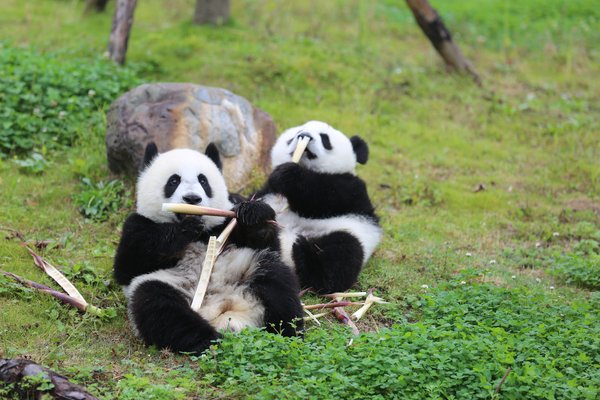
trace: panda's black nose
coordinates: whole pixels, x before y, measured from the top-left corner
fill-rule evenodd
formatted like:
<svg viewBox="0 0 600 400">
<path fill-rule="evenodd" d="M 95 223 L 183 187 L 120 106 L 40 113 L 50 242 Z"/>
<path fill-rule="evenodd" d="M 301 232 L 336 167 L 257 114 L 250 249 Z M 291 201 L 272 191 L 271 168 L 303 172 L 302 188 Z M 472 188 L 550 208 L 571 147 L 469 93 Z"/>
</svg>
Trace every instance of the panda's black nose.
<svg viewBox="0 0 600 400">
<path fill-rule="evenodd" d="M 186 203 L 190 204 L 195 205 L 201 202 L 202 200 L 203 199 L 199 196 L 192 194 L 184 196 L 183 195 L 183 199 Z"/>
</svg>

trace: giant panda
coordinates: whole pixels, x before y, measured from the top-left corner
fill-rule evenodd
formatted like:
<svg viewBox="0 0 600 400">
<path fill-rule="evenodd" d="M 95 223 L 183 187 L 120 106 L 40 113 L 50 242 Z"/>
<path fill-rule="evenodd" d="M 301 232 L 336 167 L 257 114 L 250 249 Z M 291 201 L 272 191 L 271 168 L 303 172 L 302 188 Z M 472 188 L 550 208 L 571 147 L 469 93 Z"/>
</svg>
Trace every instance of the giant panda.
<svg viewBox="0 0 600 400">
<path fill-rule="evenodd" d="M 181 352 L 199 354 L 226 330 L 238 331 L 246 327 L 265 327 L 268 331 L 290 336 L 301 333 L 303 322 L 297 277 L 281 262 L 278 251 L 277 227 L 267 222 L 275 218 L 274 210 L 264 202 L 254 201 L 233 205 L 221 171 L 221 162 L 215 145 L 209 145 L 205 154 L 189 149 L 176 149 L 159 154 L 155 145 L 151 143 L 146 150 L 143 169 L 138 177 L 136 211 L 125 220 L 114 261 L 114 278 L 123 287 L 128 303 L 128 314 L 134 330 L 146 344 Z M 228 222 L 223 217 L 205 216 L 187 216 L 161 210 L 164 202 L 193 204 L 228 210 L 235 210 L 238 222 L 223 253 L 217 258 L 200 312 L 193 311 L 190 305 L 200 275 L 209 237 L 220 233 Z"/>
<path fill-rule="evenodd" d="M 285 130 L 277 140 L 271 152 L 273 170 L 266 183 L 257 195 L 274 208 L 277 214 L 277 221 L 283 228 L 279 235 L 282 260 L 296 272 L 303 287 L 309 287 L 320 294 L 347 290 L 356 282 L 360 271 L 372 254 L 380 241 L 382 234 L 378 218 L 368 195 L 366 185 L 355 173 L 356 163 L 366 164 L 368 157 L 368 144 L 358 136 L 349 137 L 324 122 L 310 121 L 303 125 Z M 301 137 L 310 137 L 310 141 L 298 164 L 291 162 L 292 155 Z"/>
</svg>

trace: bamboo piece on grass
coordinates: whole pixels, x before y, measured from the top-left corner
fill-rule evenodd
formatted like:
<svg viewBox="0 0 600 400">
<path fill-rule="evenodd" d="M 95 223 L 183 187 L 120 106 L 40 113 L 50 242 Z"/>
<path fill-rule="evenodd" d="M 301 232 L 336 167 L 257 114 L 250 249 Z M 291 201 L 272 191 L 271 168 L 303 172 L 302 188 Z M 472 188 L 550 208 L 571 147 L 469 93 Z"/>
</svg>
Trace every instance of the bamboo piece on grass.
<svg viewBox="0 0 600 400">
<path fill-rule="evenodd" d="M 321 313 L 316 315 L 311 312 L 305 308 L 304 309 L 305 313 L 309 316 L 307 317 L 305 317 L 304 320 L 312 320 L 317 323 L 316 324 L 320 326 L 321 324 L 319 320 L 318 322 L 318 316 L 321 316 L 327 314 L 325 313 Z"/>
<path fill-rule="evenodd" d="M 363 306 L 352 314 L 352 318 L 356 321 L 360 320 L 368 310 L 374 303 L 386 304 L 386 302 L 381 298 L 373 295 L 373 289 L 369 289 L 367 293 L 367 297 Z"/>
<path fill-rule="evenodd" d="M 28 280 L 10 272 L 0 270 L 1 274 L 8 276 L 25 286 L 50 295 L 63 302 L 64 303 L 74 307 L 83 312 L 98 316 L 102 315 L 102 309 L 81 301 L 78 299 L 71 296 L 55 290 L 45 285 L 32 281 Z"/>
<path fill-rule="evenodd" d="M 361 334 L 357 327 L 351 319 L 350 317 L 342 307 L 333 307 L 332 312 L 336 317 L 339 321 L 347 325 L 351 328 L 353 335 L 357 336 L 357 335 Z M 349 345 L 353 342 L 351 341 L 350 341 Z"/>
<path fill-rule="evenodd" d="M 44 259 L 27 246 L 25 247 L 33 258 L 34 259 L 34 263 L 48 275 L 57 283 L 61 286 L 61 287 L 68 295 L 76 300 L 80 303 L 87 307 L 88 303 L 76 288 L 59 270 Z"/>
<path fill-rule="evenodd" d="M 357 305 L 363 305 L 363 303 L 359 302 L 340 301 L 336 301 L 334 302 L 326 303 L 310 305 L 305 305 L 304 308 L 306 310 L 320 309 L 329 308 L 341 307 Z"/>
<path fill-rule="evenodd" d="M 335 292 L 337 293 L 326 294 L 322 296 L 325 297 L 331 298 L 337 301 L 339 301 L 344 298 L 357 297 L 362 297 L 367 295 L 369 293 L 365 292 Z"/>
</svg>

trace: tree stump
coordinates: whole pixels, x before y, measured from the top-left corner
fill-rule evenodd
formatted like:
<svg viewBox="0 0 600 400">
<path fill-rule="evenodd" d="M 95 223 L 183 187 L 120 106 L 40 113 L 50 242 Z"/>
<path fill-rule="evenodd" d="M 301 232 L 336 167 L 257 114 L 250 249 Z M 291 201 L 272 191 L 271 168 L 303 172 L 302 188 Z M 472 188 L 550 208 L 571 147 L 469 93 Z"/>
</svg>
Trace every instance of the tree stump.
<svg viewBox="0 0 600 400">
<path fill-rule="evenodd" d="M 85 14 L 93 11 L 99 12 L 103 12 L 105 9 L 109 0 L 86 0 L 85 10 Z"/>
<path fill-rule="evenodd" d="M 477 83 L 481 85 L 481 79 L 471 63 L 464 56 L 458 47 L 452 40 L 451 34 L 444 24 L 437 12 L 426 0 L 406 0 L 406 1 L 414 16 L 417 23 L 428 38 L 434 47 L 449 67 L 460 72 L 466 72 L 473 76 Z"/>
<path fill-rule="evenodd" d="M 81 386 L 72 383 L 65 377 L 57 373 L 30 360 L 24 359 L 0 359 L 0 381 L 13 386 L 13 393 L 20 396 L 18 398 L 33 399 L 37 399 L 48 395 L 55 399 L 72 400 L 98 400 L 96 397 L 91 395 Z M 31 387 L 31 384 L 22 385 L 22 380 L 28 377 L 35 377 L 40 378 L 54 386 L 47 390 L 39 390 L 35 387 Z"/>
<path fill-rule="evenodd" d="M 220 25 L 224 23 L 229 19 L 230 9 L 230 0 L 197 0 L 194 17 L 194 23 L 199 24 L 209 24 Z"/>
<path fill-rule="evenodd" d="M 133 21 L 133 16 L 137 1 L 138 0 L 117 0 L 117 2 L 108 46 L 109 58 L 119 64 L 124 64 L 127 50 L 128 41 Z"/>
</svg>

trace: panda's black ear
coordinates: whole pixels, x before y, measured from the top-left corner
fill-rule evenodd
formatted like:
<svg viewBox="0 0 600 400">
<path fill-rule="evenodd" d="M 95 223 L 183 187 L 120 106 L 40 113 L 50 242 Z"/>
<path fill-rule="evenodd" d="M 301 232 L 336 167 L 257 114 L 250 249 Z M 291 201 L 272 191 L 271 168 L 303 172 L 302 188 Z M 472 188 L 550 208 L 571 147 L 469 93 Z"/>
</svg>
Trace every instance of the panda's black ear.
<svg viewBox="0 0 600 400">
<path fill-rule="evenodd" d="M 143 162 L 142 169 L 144 169 L 150 165 L 150 164 L 153 160 L 158 154 L 158 150 L 156 144 L 153 142 L 149 142 L 151 143 L 148 143 L 145 150 Z"/>
<path fill-rule="evenodd" d="M 220 170 L 222 170 L 222 164 L 220 158 L 219 152 L 216 145 L 215 144 L 211 142 L 207 147 L 205 153 L 205 155 L 211 159 L 215 164 L 218 168 Z"/>
<path fill-rule="evenodd" d="M 357 162 L 361 164 L 366 164 L 369 154 L 369 150 L 368 145 L 363 139 L 358 136 L 354 136 L 350 138 L 351 144 L 352 142 L 353 149 L 356 155 Z"/>
</svg>

